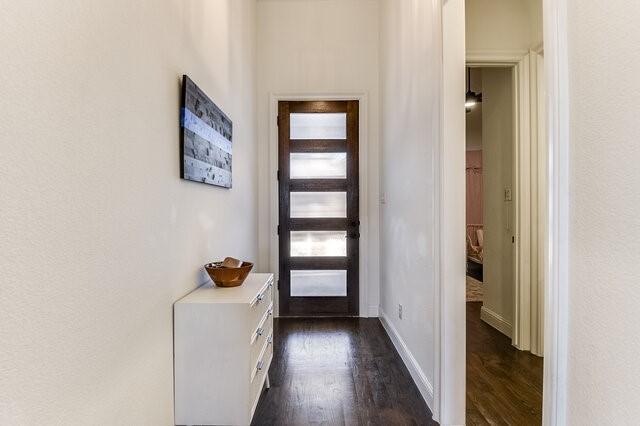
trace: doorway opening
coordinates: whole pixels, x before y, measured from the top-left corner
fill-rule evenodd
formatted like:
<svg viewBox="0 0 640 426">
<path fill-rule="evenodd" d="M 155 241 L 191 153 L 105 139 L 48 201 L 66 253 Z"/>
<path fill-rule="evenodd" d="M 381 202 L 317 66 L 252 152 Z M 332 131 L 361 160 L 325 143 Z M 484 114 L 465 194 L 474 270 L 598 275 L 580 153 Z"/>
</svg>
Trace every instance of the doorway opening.
<svg viewBox="0 0 640 426">
<path fill-rule="evenodd" d="M 279 262 L 279 316 L 357 316 L 359 312 L 359 164 L 358 160 L 359 142 L 359 102 L 355 100 L 343 101 L 278 101 L 278 112 Z"/>
<path fill-rule="evenodd" d="M 524 306 L 517 293 L 521 290 L 518 257 L 525 255 L 517 249 L 524 234 L 530 233 L 530 229 L 521 229 L 523 210 L 517 208 L 522 196 L 519 190 L 524 161 L 530 163 L 529 155 L 519 156 L 521 139 L 519 129 L 519 100 L 517 66 L 475 66 L 467 67 L 466 136 L 466 234 L 467 260 L 466 295 L 467 376 L 466 385 L 466 416 L 468 424 L 502 423 L 515 424 L 540 424 L 542 420 L 542 358 L 518 349 L 516 316 Z M 539 307 L 528 304 L 528 312 Z M 518 321 L 526 321 L 530 327 L 530 319 L 522 317 Z"/>
</svg>

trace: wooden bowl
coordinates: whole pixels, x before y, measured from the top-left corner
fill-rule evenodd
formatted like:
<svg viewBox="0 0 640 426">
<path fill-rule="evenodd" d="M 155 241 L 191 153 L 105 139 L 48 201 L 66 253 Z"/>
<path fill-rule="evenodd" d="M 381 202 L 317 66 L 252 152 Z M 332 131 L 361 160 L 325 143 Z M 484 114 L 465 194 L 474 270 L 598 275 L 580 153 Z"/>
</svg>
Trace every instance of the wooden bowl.
<svg viewBox="0 0 640 426">
<path fill-rule="evenodd" d="M 213 262 L 205 265 L 205 269 L 214 283 L 219 287 L 236 287 L 241 285 L 247 277 L 253 267 L 253 263 L 243 261 L 241 266 L 236 268 L 231 268 L 222 266 L 222 262 Z"/>
</svg>

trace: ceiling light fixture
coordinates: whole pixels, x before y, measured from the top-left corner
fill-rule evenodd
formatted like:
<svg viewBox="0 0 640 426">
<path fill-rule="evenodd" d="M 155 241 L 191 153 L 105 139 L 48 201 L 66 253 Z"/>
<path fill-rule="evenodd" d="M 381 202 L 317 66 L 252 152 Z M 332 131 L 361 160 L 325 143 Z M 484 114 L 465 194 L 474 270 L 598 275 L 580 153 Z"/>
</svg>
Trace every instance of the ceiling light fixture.
<svg viewBox="0 0 640 426">
<path fill-rule="evenodd" d="M 476 93 L 471 90 L 471 77 L 470 68 L 467 68 L 467 89 L 465 101 L 465 108 L 467 113 L 471 112 L 471 109 L 478 103 L 482 102 L 482 93 Z"/>
</svg>

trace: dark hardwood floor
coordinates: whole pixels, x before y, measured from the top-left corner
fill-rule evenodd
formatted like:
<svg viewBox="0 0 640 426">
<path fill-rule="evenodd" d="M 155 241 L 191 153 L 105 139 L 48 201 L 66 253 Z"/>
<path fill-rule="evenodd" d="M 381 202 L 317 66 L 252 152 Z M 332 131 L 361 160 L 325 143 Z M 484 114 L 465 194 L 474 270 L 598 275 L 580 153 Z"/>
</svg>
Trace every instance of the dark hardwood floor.
<svg viewBox="0 0 640 426">
<path fill-rule="evenodd" d="M 263 393 L 253 419 L 254 425 L 433 425 L 432 415 L 378 319 L 337 318 L 315 319 L 281 319 L 274 320 L 274 359 L 270 370 L 271 388 Z"/>
<path fill-rule="evenodd" d="M 510 339 L 481 320 L 480 315 L 481 302 L 467 302 L 467 344 L 466 413 L 467 425 L 540 425 L 542 416 L 543 359 L 526 352 L 519 351 L 512 346 Z"/>
</svg>

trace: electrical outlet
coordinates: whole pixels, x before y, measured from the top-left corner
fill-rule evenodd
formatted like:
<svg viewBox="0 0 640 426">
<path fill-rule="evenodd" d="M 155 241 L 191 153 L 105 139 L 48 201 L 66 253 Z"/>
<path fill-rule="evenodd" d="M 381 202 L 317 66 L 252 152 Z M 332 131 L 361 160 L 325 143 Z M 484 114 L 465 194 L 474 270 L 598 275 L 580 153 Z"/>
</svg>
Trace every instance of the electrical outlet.
<svg viewBox="0 0 640 426">
<path fill-rule="evenodd" d="M 399 319 L 402 319 L 403 317 L 403 308 L 402 304 L 398 304 L 398 315 Z"/>
</svg>

